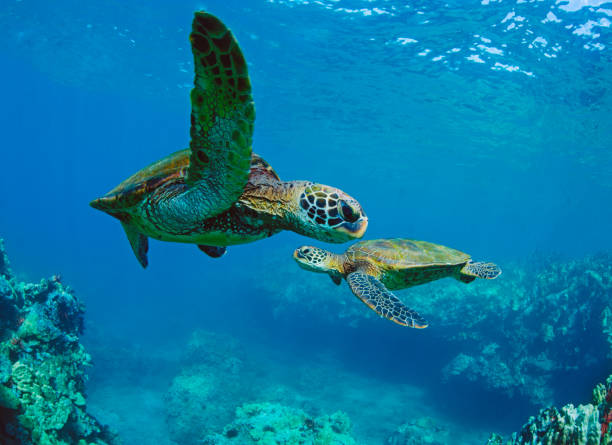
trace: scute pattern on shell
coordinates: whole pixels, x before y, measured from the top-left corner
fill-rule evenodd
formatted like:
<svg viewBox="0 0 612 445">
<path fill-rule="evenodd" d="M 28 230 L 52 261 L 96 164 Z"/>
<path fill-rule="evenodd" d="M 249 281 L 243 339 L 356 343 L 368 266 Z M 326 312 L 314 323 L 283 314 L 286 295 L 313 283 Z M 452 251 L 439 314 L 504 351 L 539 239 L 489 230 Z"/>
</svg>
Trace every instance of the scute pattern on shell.
<svg viewBox="0 0 612 445">
<path fill-rule="evenodd" d="M 191 152 L 188 148 L 174 153 L 144 168 L 125 180 L 103 197 L 97 200 L 104 209 L 122 210 L 138 204 L 160 185 L 171 180 L 184 181 L 186 170 L 189 166 Z M 251 159 L 251 167 L 248 186 L 255 186 L 263 182 L 273 184 L 281 179 L 267 162 L 257 154 L 253 153 Z"/>
<path fill-rule="evenodd" d="M 185 149 L 174 153 L 160 160 L 153 163 L 137 172 L 122 182 L 104 196 L 91 204 L 97 203 L 94 207 L 106 210 L 122 210 L 133 206 L 139 203 L 153 191 L 164 183 L 175 178 L 182 178 L 189 163 L 190 149 Z"/>
<path fill-rule="evenodd" d="M 371 262 L 383 269 L 401 269 L 419 266 L 438 265 L 451 265 L 464 263 L 469 260 L 470 256 L 457 250 L 429 242 L 396 238 L 394 239 L 384 239 L 361 241 L 354 244 L 346 251 L 346 255 L 349 260 L 354 262 L 367 261 Z"/>
</svg>

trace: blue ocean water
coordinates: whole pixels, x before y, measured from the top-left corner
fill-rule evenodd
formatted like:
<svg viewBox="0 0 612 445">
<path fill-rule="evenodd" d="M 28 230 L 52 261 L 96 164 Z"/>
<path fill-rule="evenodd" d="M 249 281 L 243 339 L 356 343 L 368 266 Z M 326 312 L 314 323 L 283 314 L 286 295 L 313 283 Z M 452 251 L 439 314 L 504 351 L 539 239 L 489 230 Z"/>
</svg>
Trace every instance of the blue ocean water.
<svg viewBox="0 0 612 445">
<path fill-rule="evenodd" d="M 189 95 L 194 75 L 188 37 L 194 10 L 208 10 L 231 28 L 247 59 L 257 113 L 253 150 L 264 157 L 283 179 L 307 179 L 339 187 L 359 199 L 371 221 L 365 238 L 407 237 L 440 243 L 501 264 L 505 272 L 499 280 L 519 280 L 511 269 L 521 263 L 528 274 L 545 260 L 526 260 L 554 255 L 569 263 L 612 249 L 612 122 L 611 3 L 598 0 L 532 1 L 260 0 L 216 2 L 5 0 L 0 7 L 1 98 L 2 170 L 0 177 L 0 232 L 18 277 L 29 282 L 60 272 L 87 305 L 88 334 L 118 344 L 170 357 L 195 329 L 230 334 L 254 354 L 278 362 L 278 382 L 292 379 L 291 369 L 323 363 L 351 375 L 373 402 L 409 385 L 422 391 L 431 403 L 425 410 L 468 428 L 506 433 L 518 429 L 537 405 L 526 394 L 509 395 L 475 381 L 450 382 L 440 372 L 463 349 L 452 330 L 436 330 L 444 312 L 462 309 L 447 306 L 430 309 L 430 328 L 419 333 L 373 318 L 356 327 L 353 319 L 328 313 L 343 305 L 361 308 L 345 285 L 337 288 L 326 278 L 298 270 L 290 256 L 298 245 L 320 243 L 286 232 L 260 242 L 229 248 L 226 257 L 213 261 L 194 246 L 151 241 L 148 269 L 143 270 L 133 256 L 120 224 L 87 205 L 137 170 L 189 144 Z M 556 403 L 581 399 L 611 369 L 609 352 L 606 359 L 594 365 L 578 352 L 575 369 L 557 369 Z M 376 442 L 417 408 L 408 395 L 401 406 L 396 403 L 379 435 L 363 433 L 367 444 Z M 127 418 L 116 427 L 132 438 L 144 433 Z M 319 381 L 345 392 L 347 388 L 322 371 Z M 350 411 L 350 397 L 328 407 Z M 97 398 L 93 389 L 91 404 L 102 406 L 113 397 Z M 163 371 L 154 386 L 163 389 L 168 377 Z M 509 413 L 500 418 L 491 409 L 504 405 Z M 430 290 L 445 293 L 446 281 Z M 485 300 L 480 314 L 465 317 L 487 316 Z M 527 329 L 540 330 L 538 318 Z M 337 253 L 347 245 L 329 245 Z M 409 301 L 410 290 L 397 293 Z"/>
</svg>

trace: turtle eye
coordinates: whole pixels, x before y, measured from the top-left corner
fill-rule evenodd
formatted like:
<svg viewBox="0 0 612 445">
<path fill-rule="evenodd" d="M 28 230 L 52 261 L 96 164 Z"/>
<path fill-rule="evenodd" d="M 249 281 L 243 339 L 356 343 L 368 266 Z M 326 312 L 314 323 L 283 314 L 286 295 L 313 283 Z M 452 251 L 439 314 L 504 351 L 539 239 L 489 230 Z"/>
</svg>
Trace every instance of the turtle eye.
<svg viewBox="0 0 612 445">
<path fill-rule="evenodd" d="M 301 251 L 303 252 L 301 253 L 306 254 L 310 253 L 310 249 L 308 248 L 306 248 Z"/>
<path fill-rule="evenodd" d="M 353 209 L 349 204 L 342 200 L 340 202 L 339 200 L 339 205 L 341 214 L 344 220 L 351 223 L 355 222 L 360 218 L 360 214 Z"/>
</svg>

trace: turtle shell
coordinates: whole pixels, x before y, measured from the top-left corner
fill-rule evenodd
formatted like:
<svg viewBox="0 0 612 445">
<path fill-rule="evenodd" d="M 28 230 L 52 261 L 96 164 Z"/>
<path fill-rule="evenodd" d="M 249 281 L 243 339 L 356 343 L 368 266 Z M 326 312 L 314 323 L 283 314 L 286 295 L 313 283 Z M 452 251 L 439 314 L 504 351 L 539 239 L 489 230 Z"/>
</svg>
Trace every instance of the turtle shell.
<svg viewBox="0 0 612 445">
<path fill-rule="evenodd" d="M 189 165 L 190 150 L 186 149 L 174 153 L 142 169 L 125 180 L 101 198 L 92 201 L 91 205 L 95 208 L 103 210 L 118 211 L 132 207 L 142 201 L 145 196 L 166 182 L 174 178 L 180 177 L 184 177 L 186 169 Z"/>
<path fill-rule="evenodd" d="M 361 241 L 354 244 L 346 251 L 347 258 L 352 262 L 368 261 L 373 263 L 380 268 L 387 271 L 398 270 L 416 267 L 439 266 L 451 266 L 465 263 L 470 260 L 470 256 L 457 250 L 429 242 L 397 238 L 395 239 L 385 239 Z"/>
<path fill-rule="evenodd" d="M 91 205 L 96 208 L 109 211 L 120 211 L 134 206 L 141 202 L 147 195 L 168 181 L 184 179 L 190 163 L 191 149 L 185 149 L 174 153 L 144 168 L 125 180 L 101 198 L 92 201 Z M 253 153 L 251 159 L 251 168 L 249 178 L 249 183 L 273 182 L 281 180 L 272 168 L 264 159 Z"/>
</svg>

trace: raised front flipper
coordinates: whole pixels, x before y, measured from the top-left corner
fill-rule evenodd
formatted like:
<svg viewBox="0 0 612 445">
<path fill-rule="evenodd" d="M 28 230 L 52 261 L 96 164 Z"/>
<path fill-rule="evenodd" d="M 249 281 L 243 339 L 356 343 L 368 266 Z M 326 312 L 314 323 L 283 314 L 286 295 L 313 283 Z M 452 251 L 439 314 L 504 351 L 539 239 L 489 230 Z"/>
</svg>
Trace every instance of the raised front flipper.
<svg viewBox="0 0 612 445">
<path fill-rule="evenodd" d="M 369 275 L 359 272 L 353 272 L 347 276 L 347 281 L 353 293 L 369 307 L 380 315 L 400 325 L 419 329 L 428 327 L 428 322 L 421 317 L 418 313 L 408 308 L 395 296 L 377 279 Z"/>
<path fill-rule="evenodd" d="M 210 215 L 218 214 L 231 206 L 239 198 L 248 179 L 250 166 L 252 137 L 255 114 L 246 62 L 234 37 L 228 28 L 218 19 L 212 15 L 204 12 L 196 12 L 190 37 L 194 58 L 195 78 L 191 98 L 192 107 L 191 120 L 190 163 L 186 179 L 188 184 L 194 186 L 201 185 L 206 193 L 207 205 Z"/>
</svg>

